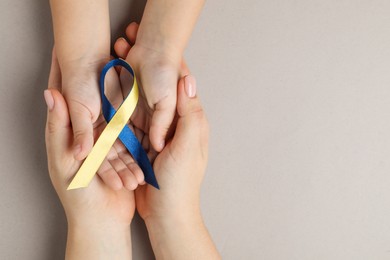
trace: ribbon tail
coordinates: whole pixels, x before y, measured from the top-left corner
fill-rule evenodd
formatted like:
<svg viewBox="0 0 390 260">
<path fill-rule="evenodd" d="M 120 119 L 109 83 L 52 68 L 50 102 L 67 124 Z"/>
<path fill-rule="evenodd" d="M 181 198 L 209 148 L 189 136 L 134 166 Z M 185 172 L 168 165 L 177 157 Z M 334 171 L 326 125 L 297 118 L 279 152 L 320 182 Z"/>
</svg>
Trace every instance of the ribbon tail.
<svg viewBox="0 0 390 260">
<path fill-rule="evenodd" d="M 142 146 L 136 137 L 128 126 L 125 126 L 121 133 L 120 132 L 119 138 L 129 152 L 140 167 L 144 174 L 145 182 L 146 182 L 159 190 L 159 186 L 153 170 L 152 166 L 146 153 Z"/>
</svg>

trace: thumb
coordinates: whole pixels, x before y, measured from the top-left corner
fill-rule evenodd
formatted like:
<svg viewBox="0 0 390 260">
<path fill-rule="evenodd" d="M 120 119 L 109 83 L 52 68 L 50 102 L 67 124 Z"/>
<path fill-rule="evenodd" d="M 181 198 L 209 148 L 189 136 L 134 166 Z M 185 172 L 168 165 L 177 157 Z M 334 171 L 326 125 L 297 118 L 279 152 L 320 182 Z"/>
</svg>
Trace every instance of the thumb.
<svg viewBox="0 0 390 260">
<path fill-rule="evenodd" d="M 167 96 L 167 97 L 156 104 L 154 113 L 153 113 L 151 125 L 150 130 L 150 140 L 154 149 L 159 152 L 164 148 L 165 144 L 165 139 L 167 135 L 175 116 L 176 100 L 176 96 L 172 95 Z"/>
<path fill-rule="evenodd" d="M 184 153 L 190 150 L 195 150 L 198 148 L 202 150 L 204 155 L 207 153 L 207 149 L 209 129 L 207 120 L 199 99 L 196 95 L 196 82 L 194 77 L 190 75 L 183 77 L 179 82 L 178 89 L 177 107 L 178 117 L 177 127 L 172 142 L 172 150 L 178 150 Z"/>
<path fill-rule="evenodd" d="M 89 153 L 93 146 L 93 130 L 92 115 L 90 111 L 86 106 L 81 103 L 75 102 L 69 102 L 69 111 L 72 123 L 74 139 L 73 153 L 76 160 L 83 160 Z"/>
<path fill-rule="evenodd" d="M 70 121 L 67 106 L 65 101 L 62 95 L 58 90 L 54 89 L 48 89 L 44 91 L 44 96 L 48 109 L 46 125 L 46 143 L 49 154 L 61 154 L 69 145 L 69 140 L 71 133 Z"/>
<path fill-rule="evenodd" d="M 184 117 L 189 116 L 194 113 L 203 115 L 203 110 L 199 99 L 196 95 L 197 87 L 195 78 L 191 75 L 187 75 L 179 81 L 178 87 L 177 110 L 179 117 L 180 118 Z"/>
</svg>

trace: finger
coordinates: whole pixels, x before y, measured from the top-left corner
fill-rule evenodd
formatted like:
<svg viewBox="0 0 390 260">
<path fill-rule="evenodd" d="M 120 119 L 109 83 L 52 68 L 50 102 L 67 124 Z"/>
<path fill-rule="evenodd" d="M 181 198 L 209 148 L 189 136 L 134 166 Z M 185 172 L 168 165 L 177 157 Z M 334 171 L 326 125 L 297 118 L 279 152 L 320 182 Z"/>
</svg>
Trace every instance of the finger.
<svg viewBox="0 0 390 260">
<path fill-rule="evenodd" d="M 127 167 L 132 173 L 136 179 L 139 185 L 140 184 L 144 182 L 144 175 L 140 167 L 128 153 L 121 153 L 120 155 L 119 153 L 119 158 L 125 163 Z"/>
<path fill-rule="evenodd" d="M 150 136 L 150 141 L 154 149 L 159 152 L 164 148 L 165 144 L 165 139 L 172 123 L 175 115 L 176 105 L 176 96 L 172 95 L 157 103 L 152 118 L 149 136 Z"/>
<path fill-rule="evenodd" d="M 134 159 L 129 153 L 126 147 L 120 142 L 116 142 L 113 147 L 116 152 L 117 156 L 123 163 L 134 177 L 135 177 L 138 182 L 138 184 L 143 182 L 144 181 L 144 177 L 143 173 L 141 169 L 135 161 Z M 132 188 L 132 186 L 130 190 L 134 190 Z M 123 169 L 124 168 L 122 164 L 121 164 Z M 119 170 L 122 168 L 118 168 Z"/>
<path fill-rule="evenodd" d="M 122 91 L 122 95 L 123 97 L 127 97 L 129 94 L 133 86 L 134 82 L 134 78 L 133 76 L 127 69 L 123 68 L 122 68 L 120 76 L 120 85 L 119 89 Z"/>
<path fill-rule="evenodd" d="M 133 76 L 125 69 L 124 70 L 122 66 L 117 66 L 116 69 L 117 69 L 118 75 L 120 75 L 119 79 L 120 83 L 120 87 L 116 89 L 121 90 L 123 98 L 125 96 L 126 96 L 130 89 L 132 85 L 131 83 L 128 83 L 133 80 Z M 131 48 L 131 47 L 124 38 L 118 38 L 114 45 L 114 49 L 119 58 L 126 59 L 127 56 Z"/>
<path fill-rule="evenodd" d="M 153 165 L 154 162 L 158 154 L 158 152 L 156 152 L 153 148 L 149 150 L 147 154 L 148 158 L 152 165 Z"/>
<path fill-rule="evenodd" d="M 73 132 L 74 136 L 74 140 L 73 153 L 76 160 L 83 160 L 88 154 L 92 148 L 93 144 L 93 128 L 92 115 L 89 109 L 84 105 L 78 102 L 74 102 L 70 101 L 69 104 L 69 111 L 72 121 Z"/>
<path fill-rule="evenodd" d="M 111 160 L 109 161 L 113 168 L 117 173 L 121 179 L 125 188 L 129 190 L 134 190 L 138 187 L 138 182 L 132 172 L 122 160 L 118 158 L 118 159 Z"/>
<path fill-rule="evenodd" d="M 115 70 L 118 75 L 119 75 L 121 71 L 121 67 L 115 66 L 117 67 L 114 67 Z M 116 58 L 112 55 L 110 55 L 110 61 L 115 59 Z"/>
<path fill-rule="evenodd" d="M 110 69 L 107 73 L 107 75 L 105 79 L 105 94 L 112 105 L 115 109 L 118 109 L 120 105 L 123 101 L 123 96 L 121 88 L 121 85 L 117 71 L 113 69 Z"/>
<path fill-rule="evenodd" d="M 44 90 L 44 96 L 48 109 L 46 125 L 46 143 L 47 149 L 49 154 L 63 154 L 64 151 L 69 148 L 69 141 L 72 135 L 70 124 L 70 120 L 66 103 L 62 95 L 58 90 L 54 89 Z"/>
<path fill-rule="evenodd" d="M 177 127 L 177 123 L 178 117 L 177 113 L 176 113 L 172 123 L 168 131 L 166 136 L 166 140 L 171 140 L 174 135 L 175 131 Z"/>
<path fill-rule="evenodd" d="M 143 143 L 143 138 L 145 137 L 145 133 L 141 130 L 138 128 L 131 127 L 131 128 L 137 139 L 140 143 Z M 146 149 L 145 147 L 142 148 Z"/>
<path fill-rule="evenodd" d="M 196 82 L 195 78 L 191 75 L 187 75 L 179 81 L 178 88 L 177 106 L 177 110 L 179 118 L 187 116 L 198 112 L 203 113 L 202 107 L 200 103 L 199 99 L 196 95 L 197 89 Z"/>
<path fill-rule="evenodd" d="M 131 22 L 126 29 L 126 36 L 127 36 L 129 40 L 131 45 L 134 45 L 136 41 L 139 25 L 135 22 Z"/>
<path fill-rule="evenodd" d="M 123 186 L 122 180 L 120 178 L 117 173 L 113 168 L 110 163 L 107 159 L 105 159 L 99 169 L 97 173 L 101 178 L 104 183 L 110 188 L 115 191 L 120 190 Z"/>
<path fill-rule="evenodd" d="M 196 85 L 195 78 L 190 75 L 180 80 L 178 88 L 177 110 L 178 116 L 177 128 L 172 142 L 173 146 L 179 144 L 183 150 L 189 149 L 189 150 L 200 145 L 202 149 L 207 148 L 208 134 L 209 133 L 207 120 L 203 110 L 199 99 L 196 95 Z"/>
<path fill-rule="evenodd" d="M 114 45 L 114 50 L 116 54 L 119 58 L 126 59 L 127 55 L 129 52 L 131 47 L 129 43 L 122 37 L 117 39 Z"/>
<path fill-rule="evenodd" d="M 56 54 L 55 47 L 54 47 L 52 51 L 52 57 L 51 66 L 48 83 L 48 88 L 52 88 L 61 91 L 61 83 L 62 79 L 61 77 L 61 73 L 58 61 Z"/>
<path fill-rule="evenodd" d="M 144 175 L 141 169 L 137 163 L 136 162 L 132 162 L 134 163 L 127 164 L 127 166 L 130 171 L 137 182 L 137 187 L 138 185 L 138 184 L 142 184 L 144 181 Z"/>
</svg>

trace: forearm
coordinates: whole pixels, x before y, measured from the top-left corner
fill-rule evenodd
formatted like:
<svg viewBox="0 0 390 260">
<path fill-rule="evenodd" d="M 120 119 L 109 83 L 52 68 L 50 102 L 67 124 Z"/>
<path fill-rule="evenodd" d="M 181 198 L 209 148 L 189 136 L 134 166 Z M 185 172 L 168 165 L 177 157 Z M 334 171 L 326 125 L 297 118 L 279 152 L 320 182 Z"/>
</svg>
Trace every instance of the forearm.
<svg viewBox="0 0 390 260">
<path fill-rule="evenodd" d="M 149 48 L 167 53 L 177 59 L 181 60 L 183 53 L 204 3 L 204 0 L 148 0 L 144 12 L 137 36 L 137 43 Z"/>
<path fill-rule="evenodd" d="M 168 259 L 172 260 L 179 259 L 221 259 L 208 232 L 199 213 L 197 214 L 190 217 L 171 219 L 166 218 L 163 220 L 155 220 L 149 219 L 145 220 L 154 253 L 157 259 Z"/>
<path fill-rule="evenodd" d="M 109 58 L 110 50 L 110 34 L 109 19 L 108 0 L 50 0 L 51 9 L 52 11 L 53 23 L 56 51 L 62 71 L 67 64 L 75 62 L 80 63 L 93 63 L 100 59 L 102 61 Z"/>
<path fill-rule="evenodd" d="M 65 259 L 69 260 L 100 259 L 131 259 L 131 243 L 130 228 L 97 226 L 96 228 L 88 227 L 80 227 L 70 226 L 68 230 L 68 234 L 66 251 L 66 255 Z"/>
</svg>

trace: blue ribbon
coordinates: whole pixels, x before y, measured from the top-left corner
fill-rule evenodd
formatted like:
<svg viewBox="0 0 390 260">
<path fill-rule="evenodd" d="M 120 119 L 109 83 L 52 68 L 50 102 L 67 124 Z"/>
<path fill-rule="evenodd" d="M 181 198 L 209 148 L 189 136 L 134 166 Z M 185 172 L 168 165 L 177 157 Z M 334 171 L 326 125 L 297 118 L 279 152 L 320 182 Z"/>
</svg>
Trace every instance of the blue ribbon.
<svg viewBox="0 0 390 260">
<path fill-rule="evenodd" d="M 159 187 L 151 164 L 146 153 L 141 144 L 131 130 L 127 124 L 120 133 L 119 138 L 126 148 L 143 171 L 146 182 L 151 185 L 158 189 Z M 109 122 L 115 114 L 116 110 L 109 101 L 105 94 L 105 88 L 104 84 L 106 75 L 109 69 L 115 66 L 121 66 L 128 70 L 135 80 L 134 72 L 130 65 L 125 61 L 121 59 L 114 59 L 107 63 L 103 69 L 100 76 L 100 89 L 102 101 L 102 109 L 105 120 Z"/>
</svg>

